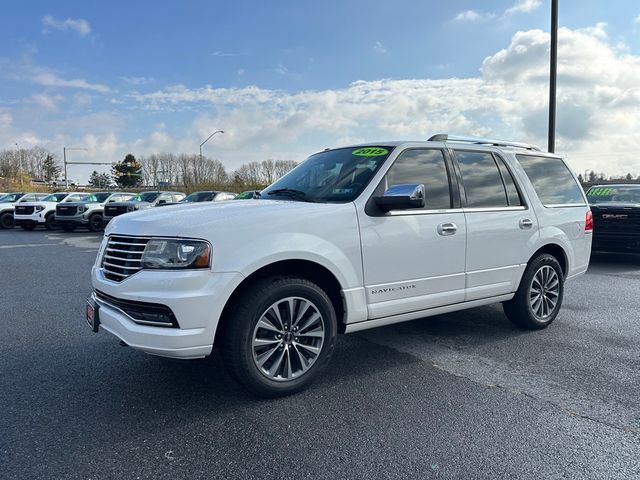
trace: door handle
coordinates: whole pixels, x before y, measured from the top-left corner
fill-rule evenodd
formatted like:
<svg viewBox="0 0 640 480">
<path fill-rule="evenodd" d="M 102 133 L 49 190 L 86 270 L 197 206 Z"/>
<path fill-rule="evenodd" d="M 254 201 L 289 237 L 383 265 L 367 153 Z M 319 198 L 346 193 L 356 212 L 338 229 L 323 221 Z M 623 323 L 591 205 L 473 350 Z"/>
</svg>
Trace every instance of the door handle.
<svg viewBox="0 0 640 480">
<path fill-rule="evenodd" d="M 445 223 L 438 225 L 437 230 L 440 235 L 445 236 L 452 235 L 456 233 L 457 231 L 457 226 L 453 223 Z"/>
<path fill-rule="evenodd" d="M 528 229 L 532 228 L 533 224 L 533 222 L 531 219 L 527 218 L 520 220 L 519 225 L 521 229 Z"/>
</svg>

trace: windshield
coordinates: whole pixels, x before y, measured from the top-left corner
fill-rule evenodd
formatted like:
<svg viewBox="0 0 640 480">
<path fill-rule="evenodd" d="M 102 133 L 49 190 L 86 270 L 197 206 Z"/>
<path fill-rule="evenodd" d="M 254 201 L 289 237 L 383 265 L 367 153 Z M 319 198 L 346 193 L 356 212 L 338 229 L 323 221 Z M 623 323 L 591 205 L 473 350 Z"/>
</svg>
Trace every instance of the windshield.
<svg viewBox="0 0 640 480">
<path fill-rule="evenodd" d="M 282 178 L 261 192 L 260 199 L 267 199 L 272 198 L 317 202 L 346 202 L 354 200 L 364 188 L 377 170 L 385 162 L 394 147 L 378 146 L 369 147 L 352 147 L 326 151 L 313 155 Z"/>
<path fill-rule="evenodd" d="M 85 200 L 91 195 L 81 194 L 72 194 L 65 198 L 64 201 L 65 203 L 70 202 L 86 201 Z"/>
<path fill-rule="evenodd" d="M 621 203 L 640 204 L 640 186 L 615 186 L 613 187 L 593 187 L 589 189 L 586 195 L 590 204 L 611 203 Z"/>
<path fill-rule="evenodd" d="M 217 192 L 194 192 L 181 201 L 184 202 L 199 202 L 210 201 L 214 200 L 215 196 L 216 196 Z"/>
<path fill-rule="evenodd" d="M 102 203 L 106 201 L 111 195 L 111 193 L 97 193 L 90 195 L 91 199 L 87 201 Z"/>
<path fill-rule="evenodd" d="M 65 193 L 57 193 L 49 195 L 42 199 L 43 202 L 52 202 L 56 203 L 62 201 L 69 194 Z"/>
<path fill-rule="evenodd" d="M 150 203 L 155 201 L 156 199 L 160 194 L 160 192 L 145 192 L 135 196 L 135 197 L 131 199 L 131 201 L 138 202 L 148 202 Z"/>
<path fill-rule="evenodd" d="M 0 203 L 14 202 L 20 198 L 21 194 L 14 193 L 12 194 L 7 194 L 3 196 L 0 197 Z"/>
<path fill-rule="evenodd" d="M 246 191 L 239 194 L 234 198 L 236 199 L 252 199 L 256 196 L 255 193 L 257 191 L 250 190 L 252 191 Z"/>
</svg>

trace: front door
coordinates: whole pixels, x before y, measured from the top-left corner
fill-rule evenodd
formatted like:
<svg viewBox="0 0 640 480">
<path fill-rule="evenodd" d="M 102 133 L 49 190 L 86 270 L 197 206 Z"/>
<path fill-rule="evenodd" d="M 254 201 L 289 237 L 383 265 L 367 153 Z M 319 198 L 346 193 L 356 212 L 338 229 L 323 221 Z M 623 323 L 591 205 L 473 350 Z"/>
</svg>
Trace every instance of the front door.
<svg viewBox="0 0 640 480">
<path fill-rule="evenodd" d="M 406 184 L 424 184 L 426 191 L 426 208 L 379 213 L 371 212 L 361 213 L 359 219 L 361 232 L 364 278 L 370 319 L 386 317 L 464 301 L 466 231 L 465 216 L 452 192 L 457 192 L 457 184 L 454 190 L 450 181 L 452 168 L 446 160 L 443 149 L 406 149 L 389 169 L 374 195 L 379 195 L 393 185 Z"/>
</svg>

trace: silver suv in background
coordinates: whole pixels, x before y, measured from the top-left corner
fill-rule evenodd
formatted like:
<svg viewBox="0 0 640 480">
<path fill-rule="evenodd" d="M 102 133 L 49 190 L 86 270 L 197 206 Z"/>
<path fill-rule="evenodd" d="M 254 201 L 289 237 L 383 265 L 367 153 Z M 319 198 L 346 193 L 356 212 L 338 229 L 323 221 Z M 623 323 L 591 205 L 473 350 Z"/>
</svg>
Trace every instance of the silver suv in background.
<svg viewBox="0 0 640 480">
<path fill-rule="evenodd" d="M 104 225 L 108 224 L 111 219 L 122 214 L 146 209 L 160 205 L 179 202 L 185 198 L 186 194 L 181 192 L 159 191 L 150 191 L 137 194 L 136 196 L 127 201 L 116 202 L 106 205 L 104 210 L 103 219 Z"/>
<path fill-rule="evenodd" d="M 133 193 L 123 192 L 96 192 L 83 197 L 80 201 L 74 202 L 66 202 L 56 205 L 55 218 L 57 225 L 65 231 L 71 232 L 80 227 L 85 227 L 94 233 L 103 230 L 103 216 L 105 205 L 129 200 L 137 195 Z"/>
<path fill-rule="evenodd" d="M 46 193 L 37 193 L 15 192 L 8 193 L 0 197 L 0 228 L 5 229 L 12 229 L 14 226 L 14 209 L 16 204 L 20 202 L 30 202 L 40 200 L 49 195 Z"/>
</svg>

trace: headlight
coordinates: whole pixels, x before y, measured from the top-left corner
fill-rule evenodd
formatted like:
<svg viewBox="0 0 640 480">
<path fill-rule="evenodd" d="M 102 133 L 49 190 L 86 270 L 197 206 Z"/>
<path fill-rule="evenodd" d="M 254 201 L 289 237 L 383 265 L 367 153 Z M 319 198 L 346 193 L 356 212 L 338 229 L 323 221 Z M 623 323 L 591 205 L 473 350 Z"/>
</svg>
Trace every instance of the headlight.
<svg viewBox="0 0 640 480">
<path fill-rule="evenodd" d="M 127 206 L 127 211 L 130 212 L 131 212 L 137 209 L 137 207 L 135 206 Z"/>
<path fill-rule="evenodd" d="M 44 210 L 44 206 L 35 206 L 35 212 L 39 212 L 43 210 Z"/>
<path fill-rule="evenodd" d="M 85 207 L 84 206 L 80 206 L 77 208 L 77 212 L 79 213 L 83 213 L 85 211 Z"/>
<path fill-rule="evenodd" d="M 146 246 L 141 261 L 142 267 L 148 269 L 190 269 L 209 268 L 211 257 L 211 247 L 207 242 L 195 240 L 163 239 L 151 239 Z"/>
</svg>

